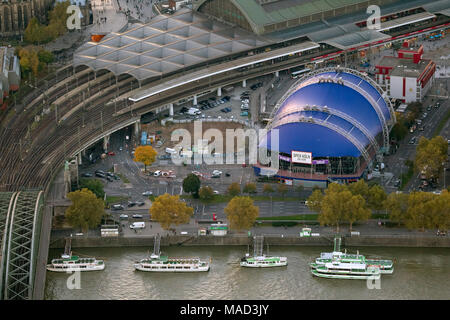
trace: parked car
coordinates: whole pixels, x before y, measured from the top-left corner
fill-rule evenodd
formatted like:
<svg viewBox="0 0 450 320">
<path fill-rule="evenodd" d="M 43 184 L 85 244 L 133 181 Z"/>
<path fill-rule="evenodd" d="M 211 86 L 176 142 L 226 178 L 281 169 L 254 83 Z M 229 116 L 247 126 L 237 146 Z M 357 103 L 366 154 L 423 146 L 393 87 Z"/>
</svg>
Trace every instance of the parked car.
<svg viewBox="0 0 450 320">
<path fill-rule="evenodd" d="M 115 211 L 120 210 L 124 210 L 124 207 L 120 204 L 116 204 L 111 206 L 111 210 Z"/>
<path fill-rule="evenodd" d="M 110 176 L 106 176 L 107 181 L 112 182 L 114 181 Z"/>
<path fill-rule="evenodd" d="M 136 219 L 141 219 L 144 217 L 142 215 L 138 214 L 134 214 L 132 217 Z"/>
<path fill-rule="evenodd" d="M 243 111 L 243 113 L 242 111 L 240 115 L 243 116 L 248 116 L 248 112 L 247 111 Z"/>
<path fill-rule="evenodd" d="M 146 191 L 141 194 L 144 196 L 149 196 L 153 194 L 152 191 Z"/>
<path fill-rule="evenodd" d="M 124 214 L 122 214 L 118 217 L 121 219 L 128 219 L 128 215 Z"/>
<path fill-rule="evenodd" d="M 95 173 L 99 173 L 106 174 L 104 171 L 99 169 L 100 170 L 96 170 Z"/>
<path fill-rule="evenodd" d="M 409 142 L 409 144 L 415 144 L 416 142 L 416 137 L 415 137 L 411 138 L 411 140 Z"/>
<path fill-rule="evenodd" d="M 128 203 L 128 207 L 132 207 L 136 205 L 136 202 L 130 201 Z"/>
<path fill-rule="evenodd" d="M 84 173 L 83 172 L 82 177 L 92 177 L 94 176 L 90 173 Z"/>
<path fill-rule="evenodd" d="M 95 176 L 103 178 L 106 178 L 106 175 L 100 172 L 96 172 L 95 175 Z"/>
<path fill-rule="evenodd" d="M 232 175 L 229 173 L 224 174 L 227 176 L 225 177 L 230 177 Z"/>
<path fill-rule="evenodd" d="M 222 173 L 222 172 L 218 170 L 215 170 L 211 173 L 214 175 L 221 175 Z"/>
<path fill-rule="evenodd" d="M 145 204 L 145 202 L 143 201 L 138 201 L 135 203 L 139 206 L 144 206 Z"/>
<path fill-rule="evenodd" d="M 109 156 L 114 156 L 115 154 L 115 153 L 111 151 L 109 152 L 108 153 Z"/>
</svg>

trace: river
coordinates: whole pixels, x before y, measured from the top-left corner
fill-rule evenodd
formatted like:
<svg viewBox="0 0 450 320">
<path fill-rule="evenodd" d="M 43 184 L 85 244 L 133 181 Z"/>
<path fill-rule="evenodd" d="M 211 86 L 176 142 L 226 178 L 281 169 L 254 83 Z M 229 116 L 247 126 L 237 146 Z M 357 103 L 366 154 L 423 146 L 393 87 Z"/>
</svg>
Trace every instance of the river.
<svg viewBox="0 0 450 320">
<path fill-rule="evenodd" d="M 344 280 L 317 278 L 311 275 L 308 263 L 322 252 L 331 251 L 331 247 L 270 246 L 270 254 L 288 257 L 288 267 L 260 269 L 248 269 L 239 267 L 239 260 L 248 249 L 244 247 L 203 246 L 205 247 L 162 247 L 163 253 L 173 257 L 188 257 L 213 258 L 210 272 L 192 273 L 150 273 L 134 271 L 133 262 L 148 256 L 147 248 L 92 248 L 74 249 L 74 253 L 83 256 L 92 256 L 105 260 L 106 266 L 105 271 L 87 272 L 81 273 L 80 278 L 81 289 L 68 289 L 66 284 L 70 274 L 47 272 L 45 299 L 93 299 L 223 299 L 227 300 L 236 299 L 272 299 L 276 300 L 301 299 L 450 299 L 450 250 L 435 248 L 359 248 L 361 254 L 395 260 L 395 270 L 393 275 L 382 275 L 379 289 L 368 289 L 365 280 Z M 49 259 L 58 257 L 62 250 L 53 250 L 49 251 Z"/>
</svg>

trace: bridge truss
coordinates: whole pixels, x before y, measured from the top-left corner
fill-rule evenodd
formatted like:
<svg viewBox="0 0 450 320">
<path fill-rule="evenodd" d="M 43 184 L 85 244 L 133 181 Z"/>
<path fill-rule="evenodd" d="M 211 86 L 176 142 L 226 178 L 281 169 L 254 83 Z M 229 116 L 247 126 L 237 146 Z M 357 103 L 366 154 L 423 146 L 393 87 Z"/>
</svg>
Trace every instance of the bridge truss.
<svg viewBox="0 0 450 320">
<path fill-rule="evenodd" d="M 0 231 L 1 239 L 0 280 L 0 299 L 9 300 L 27 300 L 32 299 L 33 293 L 36 262 L 40 232 L 40 223 L 43 207 L 43 191 L 35 190 L 30 191 L 10 192 L 0 193 Z"/>
</svg>

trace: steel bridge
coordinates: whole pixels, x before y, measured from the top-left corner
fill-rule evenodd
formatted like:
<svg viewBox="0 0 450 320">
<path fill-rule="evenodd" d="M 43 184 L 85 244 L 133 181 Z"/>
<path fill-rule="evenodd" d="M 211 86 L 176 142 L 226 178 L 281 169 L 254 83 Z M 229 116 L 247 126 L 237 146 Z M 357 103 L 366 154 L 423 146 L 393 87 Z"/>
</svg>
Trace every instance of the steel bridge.
<svg viewBox="0 0 450 320">
<path fill-rule="evenodd" d="M 40 234 L 40 229 L 43 206 L 43 191 L 37 190 L 27 190 L 29 191 L 7 192 L 0 192 L 0 199 L 0 300 L 29 300 L 33 298 L 33 294 L 36 264 Z"/>
</svg>

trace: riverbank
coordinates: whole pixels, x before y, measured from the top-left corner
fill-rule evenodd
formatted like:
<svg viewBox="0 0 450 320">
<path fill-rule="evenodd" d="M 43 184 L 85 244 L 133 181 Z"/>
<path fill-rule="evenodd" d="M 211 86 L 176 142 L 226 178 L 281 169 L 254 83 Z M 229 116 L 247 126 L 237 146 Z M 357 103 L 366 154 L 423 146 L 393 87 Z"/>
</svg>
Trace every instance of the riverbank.
<svg viewBox="0 0 450 320">
<path fill-rule="evenodd" d="M 450 248 L 450 237 L 426 236 L 421 237 L 404 235 L 385 235 L 381 236 L 375 235 L 370 236 L 343 236 L 343 246 L 350 247 L 401 247 L 424 248 Z M 210 236 L 197 236 L 171 235 L 161 237 L 161 246 L 243 246 L 252 245 L 253 241 L 251 237 L 244 235 Z M 72 248 L 109 248 L 132 247 L 153 247 L 153 236 L 119 237 L 115 238 L 85 237 L 72 237 Z M 333 235 L 314 237 L 302 237 L 289 235 L 287 236 L 264 236 L 265 242 L 270 246 L 332 246 L 333 242 Z M 52 239 L 50 248 L 55 249 L 65 248 L 65 239 Z"/>
</svg>

